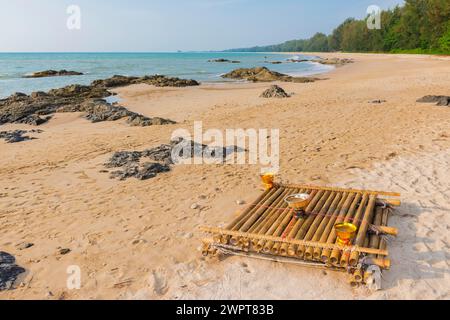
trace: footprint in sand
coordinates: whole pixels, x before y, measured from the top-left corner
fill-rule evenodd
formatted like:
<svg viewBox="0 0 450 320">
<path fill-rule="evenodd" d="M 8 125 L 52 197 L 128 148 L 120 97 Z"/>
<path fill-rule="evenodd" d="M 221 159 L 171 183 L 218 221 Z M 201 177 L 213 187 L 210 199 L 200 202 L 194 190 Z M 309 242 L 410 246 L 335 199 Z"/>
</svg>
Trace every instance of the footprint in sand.
<svg viewBox="0 0 450 320">
<path fill-rule="evenodd" d="M 152 288 L 154 293 L 160 296 L 161 296 L 165 295 L 168 291 L 169 287 L 168 288 L 167 277 L 167 272 L 163 269 L 159 269 L 157 270 L 153 270 L 149 280 L 149 284 Z"/>
</svg>

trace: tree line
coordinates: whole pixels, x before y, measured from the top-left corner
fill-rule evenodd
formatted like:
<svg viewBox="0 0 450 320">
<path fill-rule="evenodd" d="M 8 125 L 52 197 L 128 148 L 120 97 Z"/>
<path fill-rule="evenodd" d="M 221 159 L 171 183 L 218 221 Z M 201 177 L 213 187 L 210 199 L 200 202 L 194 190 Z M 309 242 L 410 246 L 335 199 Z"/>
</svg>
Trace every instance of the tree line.
<svg viewBox="0 0 450 320">
<path fill-rule="evenodd" d="M 381 11 L 381 29 L 369 29 L 367 25 L 367 19 L 360 20 L 352 18 L 347 19 L 329 35 L 317 33 L 309 39 L 291 40 L 278 45 L 260 46 L 249 48 L 228 50 L 232 51 L 253 52 L 326 52 L 338 51 L 351 52 L 366 52 L 427 53 L 450 54 L 450 0 L 406 0 L 404 5 L 387 10 Z"/>
</svg>

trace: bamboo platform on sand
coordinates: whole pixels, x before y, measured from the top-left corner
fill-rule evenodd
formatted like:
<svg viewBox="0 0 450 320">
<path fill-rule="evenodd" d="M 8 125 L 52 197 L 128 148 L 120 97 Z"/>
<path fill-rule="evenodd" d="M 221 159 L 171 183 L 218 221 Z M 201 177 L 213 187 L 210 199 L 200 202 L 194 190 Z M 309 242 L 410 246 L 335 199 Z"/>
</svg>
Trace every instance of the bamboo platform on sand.
<svg viewBox="0 0 450 320">
<path fill-rule="evenodd" d="M 350 273 L 350 284 L 355 287 L 366 283 L 368 269 L 372 270 L 374 266 L 382 270 L 389 269 L 391 264 L 387 247 L 386 236 L 397 236 L 399 230 L 388 226 L 388 219 L 394 207 L 401 205 L 398 193 L 390 192 L 297 185 L 274 184 L 273 188 L 268 189 L 249 206 L 225 228 L 201 227 L 201 231 L 213 237 L 203 240 L 203 255 L 232 254 L 283 262 L 290 262 L 307 266 Z M 342 244 L 334 227 L 340 223 L 350 223 L 357 228 L 354 239 L 350 243 Z M 309 195 L 308 204 L 302 212 L 294 209 L 284 200 L 289 196 L 300 193 Z"/>
</svg>

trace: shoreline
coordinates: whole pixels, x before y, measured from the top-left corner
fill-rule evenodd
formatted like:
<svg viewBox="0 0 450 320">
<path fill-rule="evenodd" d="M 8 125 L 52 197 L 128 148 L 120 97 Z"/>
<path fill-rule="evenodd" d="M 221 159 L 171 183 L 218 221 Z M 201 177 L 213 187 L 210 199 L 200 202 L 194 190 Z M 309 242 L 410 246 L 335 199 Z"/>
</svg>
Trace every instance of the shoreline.
<svg viewBox="0 0 450 320">
<path fill-rule="evenodd" d="M 38 91 L 47 91 L 52 89 L 61 88 L 68 85 L 77 84 L 87 85 L 93 81 L 110 77 L 114 74 L 118 74 L 142 76 L 142 72 L 133 71 L 133 67 L 129 70 L 124 70 L 106 75 L 94 69 L 87 69 L 81 65 L 67 62 L 63 64 L 59 63 L 54 63 L 54 65 L 43 64 L 41 68 L 38 67 L 19 73 L 15 71 L 7 77 L 1 76 L 0 83 L 6 85 L 4 92 L 1 96 L 2 100 L 15 92 L 24 92 L 28 94 Z M 211 75 L 204 79 L 201 73 L 196 74 L 195 72 L 190 75 L 188 71 L 172 72 L 174 70 L 160 73 L 170 77 L 191 78 L 204 83 L 222 83 L 226 81 L 220 78 L 220 74 L 243 67 L 253 67 L 263 64 L 270 69 L 274 66 L 271 63 L 265 64 L 261 61 L 257 61 L 252 59 L 256 61 L 251 62 L 245 61 L 245 66 L 234 64 L 232 68 L 214 73 L 216 67 L 221 71 L 224 64 L 214 64 L 203 61 L 194 60 L 193 62 L 199 70 L 211 72 Z M 45 68 L 47 72 L 53 69 L 65 69 L 63 68 L 79 71 L 85 74 L 67 77 L 58 76 L 50 77 L 28 78 L 27 75 L 42 72 Z M 295 76 L 305 76 L 325 73 L 327 70 L 314 72 L 309 70 L 297 71 L 293 67 L 294 71 L 284 70 L 280 71 L 284 73 Z M 157 70 L 152 70 L 155 68 L 148 65 L 149 71 L 147 74 L 158 74 Z M 7 86 L 13 85 L 5 81 L 17 82 L 15 89 L 11 89 Z M 148 61 L 158 66 L 158 60 L 150 60 Z M 8 68 L 5 68 L 4 73 L 9 75 Z M 201 58 L 207 59 L 209 53 L 204 53 L 206 56 Z M 200 63 L 207 63 L 207 65 L 196 65 Z M 251 52 L 246 55 L 252 57 Z M 91 59 L 95 59 L 94 55 Z M 3 61 L 8 63 L 8 60 Z M 92 76 L 96 74 L 95 78 Z"/>
<path fill-rule="evenodd" d="M 49 123 L 42 125 L 38 139 L 10 145 L 0 141 L 0 150 L 4 156 L 0 161 L 0 247 L 17 258 L 17 263 L 28 270 L 17 289 L 0 293 L 1 298 L 18 299 L 40 298 L 45 299 L 255 299 L 259 298 L 280 299 L 420 299 L 423 295 L 435 299 L 448 299 L 448 275 L 446 233 L 449 179 L 446 169 L 449 165 L 450 133 L 449 108 L 415 102 L 426 94 L 447 94 L 450 78 L 450 65 L 439 59 L 352 55 L 357 62 L 334 70 L 326 75 L 328 80 L 305 84 L 280 83 L 284 90 L 295 93 L 290 99 L 263 99 L 258 95 L 273 83 L 246 83 L 180 88 L 156 88 L 144 84 L 114 89 L 122 98 L 123 105 L 131 111 L 176 120 L 178 124 L 138 128 L 126 126 L 125 121 L 90 123 L 78 113 L 57 114 Z M 197 230 L 200 225 L 218 226 L 232 220 L 236 211 L 243 209 L 236 201 L 252 202 L 260 193 L 259 166 L 175 166 L 173 170 L 146 181 L 131 179 L 119 181 L 109 179 L 102 166 L 115 151 L 141 150 L 167 143 L 173 131 L 181 128 L 192 130 L 193 121 L 202 121 L 205 128 L 279 128 L 281 137 L 281 169 L 278 177 L 285 182 L 367 188 L 401 192 L 404 202 L 391 224 L 400 228 L 400 236 L 389 245 L 394 257 L 392 268 L 383 279 L 384 291 L 374 294 L 349 288 L 344 275 L 236 257 L 218 261 L 203 260 L 199 251 L 202 235 Z M 68 265 L 79 265 L 83 273 L 82 289 L 73 291 L 65 287 Z M 29 241 L 35 246 L 20 251 L 16 245 Z M 4 129 L 32 128 L 24 125 L 7 124 Z M 66 255 L 59 255 L 58 247 L 72 250 Z M 376 99 L 387 100 L 379 104 L 369 103 Z"/>
</svg>

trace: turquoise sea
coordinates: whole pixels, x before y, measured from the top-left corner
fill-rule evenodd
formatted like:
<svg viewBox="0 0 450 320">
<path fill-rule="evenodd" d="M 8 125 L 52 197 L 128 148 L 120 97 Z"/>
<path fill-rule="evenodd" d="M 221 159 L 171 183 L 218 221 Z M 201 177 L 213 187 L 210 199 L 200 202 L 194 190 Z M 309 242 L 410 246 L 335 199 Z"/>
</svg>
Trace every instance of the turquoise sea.
<svg viewBox="0 0 450 320">
<path fill-rule="evenodd" d="M 225 81 L 221 75 L 237 68 L 248 68 L 258 66 L 265 66 L 276 71 L 291 75 L 308 75 L 321 73 L 329 71 L 331 67 L 310 62 L 294 63 L 272 64 L 265 61 L 285 61 L 290 58 L 299 59 L 313 59 L 313 56 L 259 53 L 236 53 L 202 52 L 200 53 L 0 53 L 0 97 L 3 98 L 15 92 L 30 93 L 34 91 L 46 91 L 72 84 L 88 84 L 94 80 L 105 78 L 115 75 L 137 76 L 157 74 L 197 80 L 201 82 L 214 82 Z M 35 72 L 49 69 L 58 70 L 63 69 L 85 73 L 81 76 L 60 77 L 33 79 L 24 79 L 23 76 Z M 207 61 L 219 58 L 242 61 L 240 64 L 222 63 L 212 63 Z"/>
</svg>

